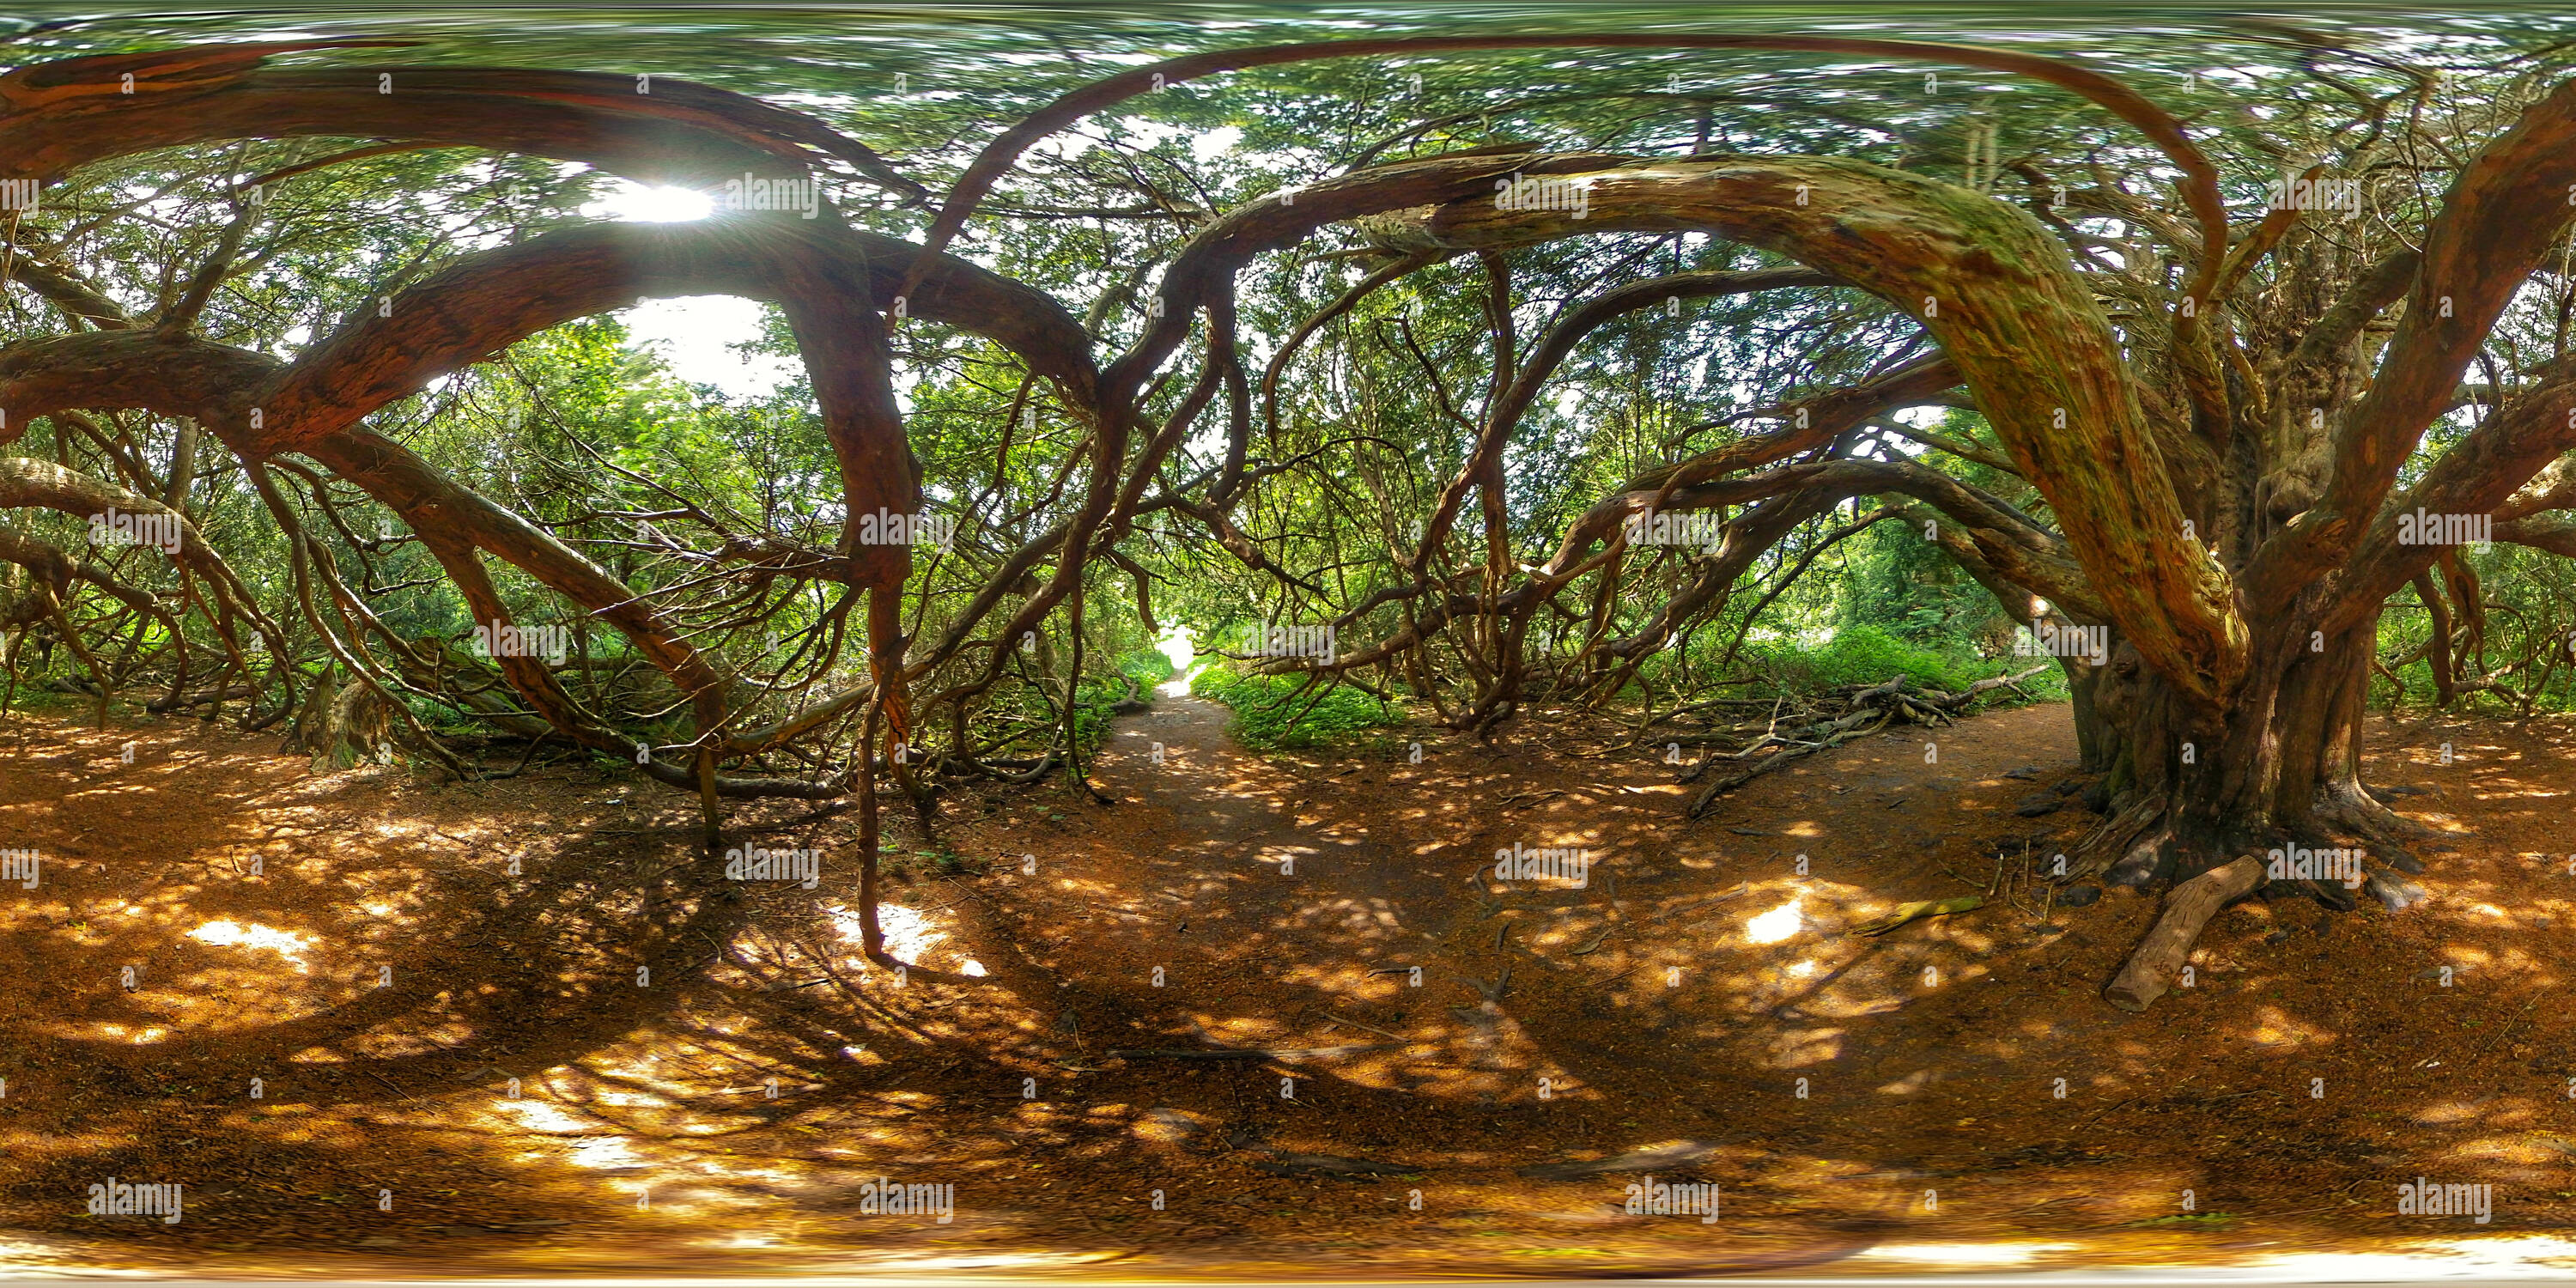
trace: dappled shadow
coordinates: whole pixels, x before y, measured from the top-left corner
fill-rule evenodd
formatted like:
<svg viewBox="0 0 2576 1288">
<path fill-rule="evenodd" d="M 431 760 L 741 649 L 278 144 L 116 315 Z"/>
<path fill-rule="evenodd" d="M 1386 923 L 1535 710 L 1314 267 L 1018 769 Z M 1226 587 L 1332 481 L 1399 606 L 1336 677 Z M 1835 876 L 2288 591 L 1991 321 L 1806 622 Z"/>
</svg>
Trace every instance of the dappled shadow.
<svg viewBox="0 0 2576 1288">
<path fill-rule="evenodd" d="M 838 825 L 794 804 L 737 811 L 738 840 L 826 854 L 818 889 L 734 883 L 694 844 L 691 817 L 618 781 L 577 772 L 495 786 L 426 789 L 389 770 L 308 778 L 301 759 L 264 756 L 260 740 L 162 727 L 95 733 L 20 715 L 0 813 L 9 844 L 42 856 L 36 885 L 0 904 L 0 939 L 26 964 L 9 989 L 16 1025 L 0 1047 L 12 1113 L 0 1137 L 13 1164 L 6 1191 L 16 1222 L 38 1230 L 255 1253 L 274 1246 L 495 1255 L 540 1239 L 561 1251 L 588 1230 L 735 1255 L 772 1242 L 708 1234 L 729 1213 L 778 1214 L 779 1202 L 846 1211 L 858 1167 L 934 1140 L 917 1125 L 921 1053 L 950 1049 L 979 1064 L 983 1018 L 954 1019 L 962 995 L 918 983 L 875 1000 L 842 904 L 857 875 L 837 862 Z M 114 1178 L 185 1185 L 185 1219 L 92 1218 L 80 1209 L 89 1186 Z M 807 944 L 838 969 L 816 980 Z M 900 949 L 907 916 L 889 908 Z M 838 1151 L 808 1143 L 828 1127 Z"/>
<path fill-rule="evenodd" d="M 1754 1213 L 1771 1193 L 1799 1211 L 1891 1216 L 1949 1176 L 1983 1183 L 1948 1210 L 1994 1221 L 2022 1211 L 2091 1228 L 2169 1217 L 2187 1188 L 2230 1213 L 2321 1219 L 2384 1217 L 2404 1169 L 2480 1165 L 2487 1155 L 2384 1126 L 2450 1079 L 2522 1080 L 2521 1104 L 2546 1090 L 2509 1062 L 2533 1049 L 2529 1005 L 2556 985 L 2555 948 L 2529 938 L 2562 914 L 2522 867 L 2494 887 L 2474 848 L 2437 857 L 2437 901 L 2401 917 L 2256 902 L 2222 917 L 2195 958 L 2196 985 L 2145 1019 L 2114 1012 L 2095 993 L 2144 928 L 2153 902 L 2118 896 L 2081 910 L 2055 907 L 2046 866 L 2096 821 L 2071 805 L 2036 823 L 2011 810 L 2074 768 L 2062 709 L 2004 713 L 1944 734 L 1934 763 L 1918 740 L 1860 745 L 1746 791 L 1709 826 L 1680 826 L 1677 790 L 1644 762 L 1592 765 L 1443 744 L 1423 766 L 1319 754 L 1276 758 L 1269 778 L 1223 750 L 1209 797 L 1250 803 L 1259 820 L 1185 801 L 1171 813 L 1235 821 L 1237 836 L 1158 843 L 1154 828 L 1117 826 L 1094 871 L 1219 861 L 1228 893 L 1283 892 L 1226 906 L 1223 942 L 1184 942 L 1179 906 L 1157 918 L 1131 907 L 1120 953 L 1090 973 L 1126 973 L 1143 961 L 1262 982 L 1260 989 L 1157 1006 L 1135 995 L 1159 1041 L 1300 1049 L 1370 1040 L 1344 1018 L 1406 1045 L 1297 1067 L 1300 1103 L 1330 1103 L 1330 1117 L 1283 1108 L 1261 1078 L 1241 1077 L 1230 1094 L 1305 1150 L 1363 1150 L 1438 1172 L 1607 1156 L 1674 1138 L 1724 1141 L 1706 1165 L 1733 1178 Z M 2475 971 L 2494 986 L 2477 1004 L 2493 1043 L 2410 1059 L 2420 1082 L 2389 1071 L 2390 1043 L 2428 1040 L 2446 1026 L 2407 990 L 2458 986 Z M 1586 889 L 1501 887 L 1469 878 L 1500 844 L 1584 846 L 1596 863 Z M 1317 865 L 1302 887 L 1240 872 L 1323 837 L 1369 837 L 1378 851 L 1366 868 Z M 1159 767 L 1125 747 L 1102 759 L 1103 780 L 1154 808 L 1185 755 L 1168 737 Z M 1901 902 L 1974 892 L 1988 907 L 1871 939 L 1847 932 Z M 1987 1184 L 2075 1186 L 2082 1193 L 1999 1210 Z M 2402 779 L 2403 731 L 2379 733 L 2372 780 Z M 1426 990 L 1367 971 L 1382 963 L 1425 966 Z M 1507 966 L 1514 973 L 1497 1000 L 1480 996 Z M 2488 828 L 2535 821 L 2480 810 Z M 2498 790 L 2525 792 L 2546 779 L 2498 781 Z M 2439 810 L 2400 806 L 2441 828 Z"/>
<path fill-rule="evenodd" d="M 1173 1258 L 1334 1256 L 1315 1231 L 1349 1229 L 1348 1256 L 1419 1250 L 1483 1230 L 1570 1231 L 1641 1266 L 1819 1264 L 1889 1239 L 2160 1236 L 2187 1188 L 2205 1211 L 2309 1223 L 2384 1218 L 2393 1184 L 2418 1174 L 2507 1185 L 2524 1221 L 2555 1202 L 2546 1177 L 2576 1152 L 2550 1130 L 2565 1106 L 2556 873 L 2532 847 L 2551 821 L 2516 793 L 2554 792 L 2555 727 L 2488 737 L 2496 801 L 2438 802 L 2478 830 L 2423 877 L 2435 900 L 2399 916 L 2254 901 L 2212 923 L 2192 985 L 2136 1017 L 2093 996 L 2153 911 L 2142 899 L 2057 908 L 2031 879 L 2091 815 L 2014 818 L 2011 802 L 2072 767 L 2061 709 L 2001 713 L 1947 732 L 1937 767 L 1911 742 L 1862 743 L 1758 783 L 1696 826 L 1656 758 L 1550 756 L 1429 740 L 1424 762 L 1324 754 L 1255 758 L 1230 747 L 1217 708 L 1170 701 L 1115 731 L 1095 770 L 1122 804 L 1100 810 L 1057 788 L 968 791 L 945 810 L 984 818 L 890 841 L 886 925 L 899 957 L 982 982 L 898 981 L 859 954 L 845 819 L 788 803 L 736 811 L 735 841 L 823 853 L 817 885 L 731 882 L 694 844 L 687 811 L 582 770 L 441 789 L 380 769 L 322 778 L 225 734 L 78 730 L 22 718 L 0 821 L 49 856 L 37 891 L 12 890 L 0 934 L 34 968 L 12 983 L 7 1198 L 21 1226 L 128 1247 L 540 1259 L 549 1266 L 810 1264 L 813 1256 L 908 1255 L 986 1266 L 1148 1249 Z M 1658 1180 L 1723 1182 L 1731 1241 L 1720 1250 L 1619 1206 L 1632 1173 L 1519 1174 L 1678 1143 Z M 107 1177 L 189 1183 L 186 1221 L 86 1217 L 78 1198 Z M 1514 844 L 1587 850 L 1586 880 L 1494 881 L 1493 852 Z M 954 1186 L 952 1219 L 859 1211 L 878 1179 Z M 1979 890 L 1989 906 L 1867 938 L 1850 931 L 1902 902 Z M 2418 733 L 2377 734 L 2372 781 L 2412 782 Z M 1269 1054 L 1209 1063 L 1161 1054 L 1223 1047 Z"/>
</svg>

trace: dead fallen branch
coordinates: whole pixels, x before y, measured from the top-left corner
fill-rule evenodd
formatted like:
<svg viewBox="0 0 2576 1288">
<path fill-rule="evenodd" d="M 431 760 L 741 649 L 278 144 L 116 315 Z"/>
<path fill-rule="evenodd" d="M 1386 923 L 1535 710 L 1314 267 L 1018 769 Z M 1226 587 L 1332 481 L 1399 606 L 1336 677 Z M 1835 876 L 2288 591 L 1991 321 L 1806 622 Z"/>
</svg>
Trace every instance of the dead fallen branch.
<svg viewBox="0 0 2576 1288">
<path fill-rule="evenodd" d="M 1356 1028 L 1403 1042 L 1403 1035 L 1357 1021 L 1326 1011 L 1309 1009 L 1309 1013 L 1318 1015 L 1330 1022 Z"/>
<path fill-rule="evenodd" d="M 1878 685 L 1837 689 L 1801 708 L 1778 710 L 1766 721 L 1700 734 L 1668 735 L 1665 740 L 1710 744 L 1732 735 L 1762 729 L 1761 735 L 1732 752 L 1711 751 L 1682 781 L 1690 781 L 1715 762 L 1754 760 L 1749 767 L 1711 782 L 1692 803 L 1687 817 L 1700 818 L 1717 798 L 1798 759 L 1883 730 L 1896 722 L 1935 727 L 1951 724 L 1957 715 L 1988 693 L 2014 685 L 2046 668 L 2044 663 L 2019 673 L 1980 680 L 1958 693 L 1920 687 L 1911 677 L 1900 675 Z"/>
<path fill-rule="evenodd" d="M 2263 878 L 2263 864 L 2249 854 L 2181 883 L 2168 892 L 2162 914 L 2121 971 L 2105 989 L 2104 998 L 2124 1010 L 2141 1013 L 2170 987 L 2170 981 L 2206 924 L 2228 903 L 2250 892 Z"/>
<path fill-rule="evenodd" d="M 1916 901 L 1903 904 L 1886 916 L 1852 927 L 1849 933 L 1867 938 L 1882 935 L 1913 921 L 1971 911 L 1984 906 L 1984 898 L 1973 895 L 1938 901 Z"/>
</svg>

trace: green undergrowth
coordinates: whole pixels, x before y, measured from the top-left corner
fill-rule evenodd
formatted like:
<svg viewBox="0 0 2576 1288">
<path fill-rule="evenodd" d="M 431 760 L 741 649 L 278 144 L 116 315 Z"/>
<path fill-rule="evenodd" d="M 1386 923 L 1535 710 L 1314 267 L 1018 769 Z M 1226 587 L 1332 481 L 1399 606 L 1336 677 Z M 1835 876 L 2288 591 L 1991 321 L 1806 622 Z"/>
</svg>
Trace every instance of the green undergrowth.
<svg viewBox="0 0 2576 1288">
<path fill-rule="evenodd" d="M 1874 626 L 1863 625 L 1842 629 L 1824 646 L 1808 648 L 1786 643 L 1747 644 L 1738 660 L 1739 669 L 1759 678 L 1748 690 L 1749 696 L 1814 695 L 1840 687 L 1877 685 L 1902 674 L 1925 687 L 1957 693 L 1980 679 L 2019 673 L 2044 663 L 2042 671 L 2018 683 L 2033 701 L 2062 701 L 2068 696 L 2063 672 L 2050 657 L 2006 655 L 1983 659 L 1970 650 L 1938 651 L 1900 639 Z M 2018 705 L 2025 700 L 2008 689 L 1989 691 L 1984 706 Z"/>
<path fill-rule="evenodd" d="M 1111 674 L 1090 676 L 1078 686 L 1075 725 L 1077 744 L 1085 759 L 1097 752 L 1115 715 L 1114 705 L 1130 696 L 1127 680 L 1133 678 L 1136 697 L 1151 701 L 1154 688 L 1175 674 L 1168 657 L 1148 647 L 1118 657 Z"/>
<path fill-rule="evenodd" d="M 1237 716 L 1229 731 L 1246 746 L 1257 750 L 1304 749 L 1361 740 L 1373 731 L 1399 727 L 1407 721 L 1403 710 L 1349 685 L 1333 687 L 1328 679 L 1311 681 L 1305 676 L 1244 674 L 1219 662 L 1196 673 L 1191 693 L 1232 707 Z"/>
</svg>

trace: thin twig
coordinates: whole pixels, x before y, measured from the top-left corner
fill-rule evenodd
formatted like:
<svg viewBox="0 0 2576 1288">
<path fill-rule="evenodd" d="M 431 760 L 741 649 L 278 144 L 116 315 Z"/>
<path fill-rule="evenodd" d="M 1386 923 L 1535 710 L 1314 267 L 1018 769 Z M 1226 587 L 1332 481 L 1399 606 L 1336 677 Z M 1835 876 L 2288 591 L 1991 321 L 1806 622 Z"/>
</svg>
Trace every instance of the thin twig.
<svg viewBox="0 0 2576 1288">
<path fill-rule="evenodd" d="M 1407 1040 L 1401 1035 L 1325 1011 L 1312 1011 L 1328 1020 L 1398 1040 Z"/>
</svg>

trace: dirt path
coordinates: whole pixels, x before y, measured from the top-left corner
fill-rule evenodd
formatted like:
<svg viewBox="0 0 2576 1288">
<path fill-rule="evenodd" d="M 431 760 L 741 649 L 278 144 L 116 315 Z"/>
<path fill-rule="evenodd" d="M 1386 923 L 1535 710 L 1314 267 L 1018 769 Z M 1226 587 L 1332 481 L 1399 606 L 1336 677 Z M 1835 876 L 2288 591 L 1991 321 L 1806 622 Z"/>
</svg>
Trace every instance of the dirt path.
<svg viewBox="0 0 2576 1288">
<path fill-rule="evenodd" d="M 1116 847 L 1084 846 L 1064 851 L 1054 887 L 1101 893 L 1084 901 L 1093 931 L 1062 936 L 1087 950 L 1046 960 L 1073 998 L 1098 999 L 1105 1010 L 1081 1031 L 1113 1047 L 1307 1045 L 1289 1038 L 1329 1024 L 1317 1014 L 1341 1006 L 1397 1023 L 1406 1017 L 1383 1008 L 1420 996 L 1409 969 L 1442 957 L 1456 922 L 1459 884 L 1452 875 L 1377 838 L 1371 824 L 1335 822 L 1314 811 L 1318 800 L 1368 770 L 1354 766 L 1309 783 L 1239 749 L 1224 731 L 1232 713 L 1208 701 L 1179 695 L 1117 730 L 1094 766 L 1094 782 L 1123 801 L 1113 821 Z M 1332 1025 L 1330 1046 L 1390 1041 L 1354 1025 Z M 1404 1081 L 1439 1076 L 1414 1065 Z"/>
<path fill-rule="evenodd" d="M 2481 734 L 2479 788 L 2427 786 L 2406 805 L 2436 826 L 2458 827 L 2472 792 L 2491 831 L 2446 855 L 2454 893 L 2424 916 L 2328 918 L 2307 903 L 2249 904 L 2223 917 L 2198 957 L 2202 986 L 2143 1019 L 2114 1012 L 2094 996 L 2154 910 L 2123 894 L 2074 910 L 2017 881 L 2097 822 L 2063 800 L 2074 753 L 2062 708 L 2002 711 L 1925 738 L 1880 737 L 1755 784 L 1699 826 L 1677 819 L 1683 791 L 1657 759 L 1575 737 L 1494 748 L 1431 741 L 1423 764 L 1322 755 L 1251 759 L 1211 734 L 1218 713 L 1188 703 L 1122 733 L 1098 780 L 1127 802 L 1067 831 L 1056 880 L 1021 883 L 1009 901 L 1031 934 L 1094 911 L 1114 934 L 1072 932 L 1043 963 L 1080 981 L 1091 1093 L 1183 1123 L 1175 1140 L 1206 1142 L 1189 1181 L 1235 1197 L 1263 1192 L 1250 1171 L 1308 1154 L 1419 1169 L 1411 1179 L 1307 1183 L 1427 1201 L 1410 1237 L 1527 1239 L 1572 1220 L 1634 1264 L 1723 1269 L 1739 1262 L 1668 1246 L 1669 1227 L 1610 1212 L 1632 1172 L 1585 1169 L 1655 1159 L 1661 1180 L 1727 1177 L 1733 1254 L 1803 1263 L 1887 1242 L 2051 1235 L 2062 1254 L 2148 1245 L 2156 1258 L 2231 1259 L 2244 1247 L 2323 1241 L 2300 1231 L 2387 1218 L 2399 1169 L 2547 1160 L 2563 1138 L 2531 1129 L 2566 1116 L 2533 1072 L 2550 1064 L 2527 994 L 2555 972 L 2489 979 L 2517 1001 L 2426 993 L 2440 968 L 2494 952 L 2498 901 L 2543 931 L 2563 893 L 2512 854 L 2545 841 L 2527 801 L 2556 789 L 2567 730 Z M 1405 1047 L 1253 1068 L 1101 1059 L 1105 1046 L 1317 1048 L 1394 1039 Z M 1469 875 L 1512 844 L 1585 847 L 1595 863 L 1589 887 L 1500 889 Z M 2373 747 L 2375 781 L 2418 780 L 2456 729 L 2384 728 Z M 1843 932 L 1901 901 L 1990 892 L 1988 908 L 1867 941 Z M 1334 1250 L 1303 1245 L 1291 1231 L 1315 1211 L 1256 1233 L 1315 1257 L 1387 1255 L 1389 1240 L 1358 1232 Z M 2525 1221 L 2551 1227 L 2564 1198 L 2514 1167 Z M 2466 1077 L 2496 1087 L 2468 1117 L 2443 1097 Z M 2492 1135 L 2409 1136 L 2432 1122 L 2488 1122 Z M 1363 972 L 1381 963 L 1425 966 L 1425 987 Z M 1303 866 L 1292 886 L 1271 860 L 1293 849 Z M 2337 1089 L 2324 1105 L 2301 1103 L 2313 1077 Z M 1293 1106 L 1272 1084 L 1299 1073 Z"/>
<path fill-rule="evenodd" d="M 687 803 L 579 765 L 468 788 L 376 768 L 316 779 L 261 740 L 169 724 L 101 733 L 45 715 L 0 724 L 0 846 L 43 850 L 44 881 L 0 903 L 0 947 L 27 965 L 0 988 L 0 1209 L 17 1265 L 216 1266 L 244 1271 L 801 1270 L 1309 1274 L 1700 1272 L 2223 1261 L 2560 1227 L 2569 1218 L 2573 1021 L 2549 999 L 2576 968 L 2562 836 L 2571 729 L 2410 721 L 2373 727 L 2372 781 L 2422 787 L 2400 807 L 2465 834 L 2424 879 L 2435 900 L 2400 916 L 2249 902 L 2212 923 L 2194 987 L 2129 1017 L 2093 996 L 2153 909 L 2116 895 L 2078 910 L 2010 900 L 1866 941 L 1844 931 L 1900 902 L 1985 890 L 2095 824 L 2075 807 L 2021 818 L 2073 768 L 2062 708 L 1994 712 L 1924 739 L 1871 738 L 1758 782 L 1695 824 L 1673 767 L 1604 727 L 1542 717 L 1492 747 L 1423 733 L 1422 754 L 1245 754 L 1212 704 L 1173 697 L 1117 728 L 1094 769 L 1108 808 L 1056 783 L 958 793 L 930 837 L 895 830 L 886 916 L 900 953 L 986 982 L 900 986 L 856 957 L 844 818 L 786 806 L 737 814 L 735 839 L 822 855 L 818 887 L 736 882 L 691 845 Z M 189 1182 L 185 1223 L 86 1216 L 77 1197 L 106 1177 Z M 2494 1222 L 2395 1216 L 2393 1185 L 2417 1175 L 2497 1186 Z M 1722 1186 L 1723 1221 L 1626 1213 L 1625 1186 L 1653 1179 Z M 866 1213 L 862 1187 L 880 1179 L 954 1186 L 951 1219 Z M 1492 880 L 1497 849 L 1581 850 L 1585 879 Z M 1129 1053 L 1222 1048 L 1275 1053 L 1213 1062 Z"/>
</svg>

